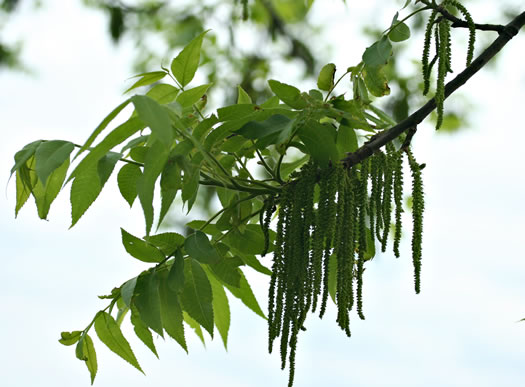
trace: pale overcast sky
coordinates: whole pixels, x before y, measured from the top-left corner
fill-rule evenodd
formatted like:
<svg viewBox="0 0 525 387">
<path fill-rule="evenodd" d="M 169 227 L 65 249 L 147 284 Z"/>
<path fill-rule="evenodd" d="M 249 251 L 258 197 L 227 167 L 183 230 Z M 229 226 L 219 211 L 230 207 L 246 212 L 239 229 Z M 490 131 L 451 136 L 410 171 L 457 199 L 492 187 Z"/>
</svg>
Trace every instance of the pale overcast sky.
<svg viewBox="0 0 525 387">
<path fill-rule="evenodd" d="M 525 324 L 515 322 L 525 316 L 525 255 L 523 248 L 525 182 L 521 144 L 525 143 L 525 127 L 522 114 L 525 84 L 525 73 L 521 58 L 525 42 L 522 36 L 506 46 L 497 65 L 483 70 L 463 88 L 463 98 L 451 97 L 449 107 L 466 99 L 475 110 L 470 115 L 471 127 L 455 136 L 436 135 L 430 124 L 421 125 L 414 142 L 417 159 L 428 164 L 424 171 L 426 206 L 421 295 L 414 295 L 409 238 L 404 239 L 401 258 L 396 260 L 391 253 L 379 255 L 367 265 L 364 293 L 366 321 L 361 321 L 354 315 L 350 340 L 336 327 L 333 308 L 323 320 L 311 315 L 299 339 L 295 386 L 347 386 L 358 387 L 391 386 L 441 386 L 519 387 L 525 379 Z M 0 327 L 2 387 L 89 386 L 88 370 L 74 355 L 74 348 L 58 344 L 60 330 L 81 330 L 105 303 L 96 298 L 148 267 L 127 255 L 120 243 L 120 227 L 141 234 L 144 220 L 137 205 L 130 211 L 117 192 L 115 182 L 109 181 L 106 190 L 74 229 L 70 230 L 69 188 L 62 193 L 52 207 L 48 222 L 39 220 L 32 202 L 14 219 L 15 192 L 12 180 L 0 205 L 1 253 L 4 279 L 0 282 L 0 302 L 3 307 Z M 82 8 L 79 1 L 44 1 L 45 7 L 36 13 L 24 10 L 7 28 L 7 35 L 24 39 L 23 59 L 37 71 L 35 76 L 1 71 L 0 113 L 4 136 L 0 146 L 0 180 L 7 184 L 14 153 L 27 143 L 40 138 L 83 142 L 103 117 L 123 100 L 122 92 L 129 85 L 131 46 L 115 47 L 108 41 L 106 20 L 100 13 Z M 231 297 L 232 319 L 228 354 L 219 339 L 208 343 L 206 350 L 188 329 L 189 356 L 174 341 L 158 339 L 159 361 L 126 329 L 127 335 L 147 376 L 142 375 L 95 340 L 100 368 L 94 385 L 101 387 L 120 385 L 131 387 L 158 385 L 203 386 L 285 386 L 289 372 L 279 370 L 279 354 L 267 355 L 267 324 Z M 326 1 L 344 24 L 333 27 L 355 29 L 371 15 L 365 6 L 376 2 L 349 2 L 346 12 L 337 1 Z M 351 65 L 370 41 L 349 41 L 342 32 L 348 51 L 338 49 L 325 61 Z M 266 308 L 267 277 L 248 272 L 262 307 Z M 398 7 L 394 6 L 377 12 L 378 21 L 388 23 Z M 489 6 L 472 8 L 473 16 L 490 16 Z M 331 8 L 317 4 L 323 18 Z"/>
</svg>

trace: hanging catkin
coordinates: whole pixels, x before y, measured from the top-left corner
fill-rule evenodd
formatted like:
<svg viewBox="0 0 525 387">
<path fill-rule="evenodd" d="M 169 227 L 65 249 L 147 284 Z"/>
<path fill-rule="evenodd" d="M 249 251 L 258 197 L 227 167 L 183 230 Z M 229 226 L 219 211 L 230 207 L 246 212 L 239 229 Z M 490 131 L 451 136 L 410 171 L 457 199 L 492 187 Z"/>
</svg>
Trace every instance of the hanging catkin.
<svg viewBox="0 0 525 387">
<path fill-rule="evenodd" d="M 290 181 L 283 186 L 279 196 L 267 198 L 262 211 L 261 222 L 263 230 L 268 227 L 274 210 L 278 207 L 278 218 L 268 304 L 269 348 L 271 353 L 275 338 L 280 337 L 281 367 L 285 368 L 287 361 L 290 369 L 289 386 L 293 384 L 295 368 L 295 357 L 299 332 L 303 329 L 309 311 L 315 311 L 320 303 L 320 318 L 325 314 L 329 291 L 329 273 L 332 266 L 335 285 L 335 301 L 337 305 L 337 324 L 350 337 L 350 313 L 357 298 L 357 315 L 363 320 L 363 277 L 365 261 L 373 256 L 375 238 L 379 241 L 384 252 L 387 244 L 392 215 L 395 209 L 394 254 L 398 257 L 401 236 L 402 192 L 403 184 L 402 161 L 403 153 L 407 152 L 413 180 L 413 227 L 412 247 L 416 293 L 420 288 L 422 213 L 424 207 L 421 175 L 420 168 L 409 149 L 396 150 L 395 145 L 388 145 L 385 153 L 377 150 L 370 158 L 350 167 L 339 164 L 321 168 L 311 161 L 290 177 Z M 369 192 L 368 181 L 372 184 Z"/>
</svg>

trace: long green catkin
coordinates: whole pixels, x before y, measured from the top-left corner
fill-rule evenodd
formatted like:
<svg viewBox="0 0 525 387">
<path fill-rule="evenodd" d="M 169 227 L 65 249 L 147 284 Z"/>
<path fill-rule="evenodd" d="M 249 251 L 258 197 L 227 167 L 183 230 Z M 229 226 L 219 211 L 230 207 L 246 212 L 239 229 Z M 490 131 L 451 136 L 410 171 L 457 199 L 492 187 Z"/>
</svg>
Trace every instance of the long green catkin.
<svg viewBox="0 0 525 387">
<path fill-rule="evenodd" d="M 401 237 L 402 227 L 402 220 L 403 204 L 402 200 L 403 194 L 403 156 L 404 152 L 398 150 L 398 154 L 396 158 L 394 170 L 394 191 L 395 213 L 395 225 L 394 238 L 393 251 L 396 258 L 400 258 L 400 252 L 399 250 Z"/>
<path fill-rule="evenodd" d="M 392 144 L 386 146 L 386 154 L 379 150 L 371 157 L 352 167 L 346 167 L 341 164 L 320 168 L 311 162 L 303 166 L 300 171 L 291 175 L 291 181 L 284 185 L 278 197 L 266 199 L 260 221 L 262 227 L 268 227 L 277 202 L 278 208 L 278 218 L 268 304 L 269 348 L 271 353 L 274 340 L 279 336 L 281 368 L 289 367 L 289 387 L 293 385 L 298 336 L 304 325 L 308 312 L 313 311 L 319 306 L 319 317 L 324 316 L 329 292 L 329 274 L 335 282 L 335 299 L 337 306 L 337 324 L 350 337 L 350 314 L 356 298 L 358 316 L 363 320 L 363 277 L 365 260 L 375 237 L 385 247 L 390 226 L 392 209 L 395 204 L 394 254 L 398 257 L 401 227 L 403 176 L 402 154 L 407 153 L 412 177 L 413 215 L 412 255 L 416 293 L 420 291 L 422 220 L 424 206 L 421 167 L 415 160 L 410 149 L 405 147 L 398 151 Z M 319 197 L 315 199 L 314 191 L 319 186 Z M 335 271 L 330 273 L 332 258 Z M 370 198 L 368 187 L 369 178 L 371 182 Z M 356 284 L 356 294 L 354 298 L 354 280 Z"/>
<path fill-rule="evenodd" d="M 413 223 L 412 246 L 412 250 L 414 273 L 415 289 L 416 293 L 420 293 L 420 280 L 421 268 L 422 246 L 423 220 L 424 203 L 423 184 L 422 182 L 420 165 L 416 161 L 409 147 L 406 151 L 412 175 L 412 197 L 413 201 L 412 208 Z"/>
</svg>

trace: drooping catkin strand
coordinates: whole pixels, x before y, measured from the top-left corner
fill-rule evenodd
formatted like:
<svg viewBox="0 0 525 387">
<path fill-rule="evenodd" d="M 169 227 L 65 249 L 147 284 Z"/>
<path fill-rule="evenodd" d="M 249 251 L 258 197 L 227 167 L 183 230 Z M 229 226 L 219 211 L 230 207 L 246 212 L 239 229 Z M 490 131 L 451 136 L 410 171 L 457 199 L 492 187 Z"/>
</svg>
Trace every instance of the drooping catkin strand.
<svg viewBox="0 0 525 387">
<path fill-rule="evenodd" d="M 393 145 L 390 142 L 387 146 L 387 154 L 385 158 L 384 169 L 383 199 L 382 202 L 383 232 L 381 240 L 381 251 L 385 253 L 387 244 L 391 221 L 392 197 L 393 179 L 395 159 L 395 150 Z"/>
<path fill-rule="evenodd" d="M 304 292 L 303 297 L 303 304 L 301 310 L 301 320 L 304 320 L 309 309 L 312 303 L 313 293 L 313 280 L 316 275 L 313 271 L 311 256 L 311 250 L 313 246 L 312 241 L 312 230 L 315 226 L 316 219 L 314 212 L 314 192 L 317 176 L 317 168 L 312 162 L 303 167 L 303 172 L 301 180 L 301 203 L 303 215 L 303 234 L 302 265 L 301 270 L 303 271 L 302 276 Z"/>
<path fill-rule="evenodd" d="M 372 156 L 369 158 L 370 162 L 369 163 L 370 179 L 371 183 L 370 198 L 368 208 L 369 222 L 371 233 L 372 238 L 372 242 L 375 243 L 375 234 L 374 232 L 375 228 L 376 206 L 376 202 L 375 198 L 379 189 L 377 180 L 376 175 L 377 175 L 378 163 L 376 158 Z"/>
<path fill-rule="evenodd" d="M 328 175 L 326 181 L 327 189 L 326 196 L 327 200 L 326 205 L 327 216 L 326 233 L 326 238 L 324 246 L 323 259 L 323 283 L 322 298 L 319 317 L 322 318 L 326 310 L 326 306 L 329 292 L 328 287 L 329 264 L 335 230 L 337 206 L 336 197 L 338 180 L 342 173 L 342 168 L 338 166 L 328 169 Z"/>
<path fill-rule="evenodd" d="M 351 195 L 347 175 L 345 170 L 338 182 L 337 203 L 337 207 L 336 234 L 334 242 L 334 251 L 337 258 L 337 283 L 336 298 L 338 310 L 337 318 L 337 322 L 342 329 L 350 336 L 348 305 L 349 299 L 349 286 L 352 281 L 352 273 L 351 262 L 353 253 L 349 251 L 349 239 L 351 236 L 351 231 L 349 203 L 348 195 Z"/>
<path fill-rule="evenodd" d="M 412 176 L 412 197 L 413 201 L 412 208 L 413 225 L 412 244 L 412 252 L 414 269 L 415 287 L 416 294 L 420 292 L 420 281 L 421 267 L 422 245 L 423 221 L 424 201 L 423 186 L 420 166 L 415 159 L 409 147 L 406 151 Z"/>
<path fill-rule="evenodd" d="M 358 219 L 357 219 L 359 226 L 359 234 L 355 236 L 358 237 L 358 250 L 357 273 L 357 311 L 360 318 L 364 320 L 362 292 L 363 292 L 363 278 L 365 254 L 367 250 L 367 235 L 365 210 L 367 206 L 367 199 L 368 163 L 362 163 L 361 166 L 359 181 L 356 181 L 357 195 L 356 212 L 358 212 Z"/>
<path fill-rule="evenodd" d="M 275 339 L 280 337 L 281 368 L 289 367 L 289 387 L 293 385 L 298 337 L 300 330 L 304 329 L 307 313 L 319 306 L 320 318 L 325 314 L 328 295 L 335 290 L 335 298 L 337 309 L 337 323 L 350 337 L 350 312 L 356 302 L 358 316 L 364 320 L 363 305 L 363 278 L 365 261 L 374 249 L 372 245 L 374 236 L 383 243 L 386 243 L 391 221 L 392 208 L 395 204 L 394 254 L 399 257 L 399 243 L 401 232 L 402 195 L 403 181 L 402 162 L 403 152 L 407 153 L 412 176 L 413 218 L 412 252 L 416 293 L 420 291 L 423 196 L 421 166 L 415 161 L 409 147 L 398 151 L 389 143 L 386 147 L 386 153 L 379 151 L 359 164 L 347 168 L 341 164 L 320 168 L 311 162 L 290 176 L 291 181 L 284 185 L 279 196 L 266 199 L 263 209 L 262 226 L 269 226 L 272 213 L 278 203 L 278 218 L 269 295 L 268 317 L 270 353 Z M 371 180 L 370 199 L 368 195 L 368 179 Z M 317 184 L 319 188 L 318 198 L 314 195 Z M 370 230 L 367 226 L 369 215 Z"/>
<path fill-rule="evenodd" d="M 316 310 L 319 295 L 321 294 L 321 285 L 323 277 L 323 260 L 324 244 L 326 236 L 326 231 L 329 220 L 328 219 L 328 197 L 329 193 L 328 184 L 328 175 L 321 169 L 319 184 L 319 199 L 317 209 L 314 215 L 315 219 L 313 230 L 313 235 L 311 259 L 312 271 L 313 275 L 312 282 L 313 286 L 312 295 L 312 311 Z"/>
<path fill-rule="evenodd" d="M 373 156 L 377 158 L 378 168 L 376 176 L 376 181 L 377 191 L 373 199 L 376 203 L 375 202 L 376 211 L 375 230 L 371 230 L 372 233 L 373 231 L 380 242 L 382 237 L 381 231 L 384 227 L 382 206 L 383 200 L 384 174 L 386 160 L 386 156 L 383 152 L 379 151 Z"/>
<path fill-rule="evenodd" d="M 395 214 L 395 225 L 394 238 L 393 251 L 396 258 L 400 258 L 400 253 L 399 249 L 401 237 L 402 225 L 402 219 L 403 205 L 402 201 L 403 191 L 403 156 L 404 152 L 400 151 L 397 152 L 397 157 L 395 158 L 394 175 L 394 192 Z"/>
<path fill-rule="evenodd" d="M 268 251 L 269 247 L 270 238 L 269 231 L 272 215 L 275 210 L 274 201 L 275 200 L 274 196 L 270 196 L 264 201 L 263 208 L 260 213 L 260 224 L 263 232 L 264 238 L 264 249 L 260 256 L 265 256 Z"/>
<path fill-rule="evenodd" d="M 301 170 L 290 177 L 294 179 L 283 187 L 279 198 L 280 204 L 274 255 L 274 260 L 272 278 L 270 283 L 269 308 L 269 348 L 271 352 L 273 340 L 280 336 L 280 346 L 281 366 L 284 370 L 288 359 L 290 373 L 289 386 L 293 384 L 295 361 L 295 357 L 298 334 L 304 323 L 312 302 L 313 294 L 313 279 L 316 275 L 313 268 L 311 252 L 314 246 L 312 241 L 313 237 L 312 230 L 317 229 L 317 219 L 314 209 L 314 190 L 317 178 L 317 167 L 312 163 L 307 163 Z M 330 223 L 328 216 L 324 221 Z"/>
<path fill-rule="evenodd" d="M 430 16 L 426 26 L 424 41 L 424 45 L 422 59 L 422 71 L 423 75 L 424 85 L 423 95 L 427 94 L 429 90 L 430 82 L 431 67 L 432 67 L 429 63 L 430 49 L 432 37 L 432 32 L 436 18 L 437 12 L 436 10 L 433 10 Z"/>
<path fill-rule="evenodd" d="M 272 267 L 272 274 L 270 283 L 269 294 L 268 319 L 269 333 L 269 352 L 272 353 L 273 343 L 274 339 L 279 336 L 281 328 L 282 316 L 284 305 L 285 286 L 284 282 L 285 276 L 285 252 L 287 248 L 287 244 L 288 232 L 287 227 L 290 209 L 290 205 L 293 198 L 289 189 L 286 186 L 281 193 L 275 246 L 274 257 L 274 261 Z"/>
<path fill-rule="evenodd" d="M 300 312 L 300 305 L 303 301 L 304 293 L 304 285 L 306 268 L 305 267 L 304 237 L 304 227 L 303 206 L 305 202 L 305 193 L 303 176 L 299 175 L 297 180 L 289 185 L 293 198 L 290 204 L 291 209 L 287 224 L 289 231 L 287 247 L 285 251 L 285 287 L 286 289 L 285 304 L 283 316 L 283 325 L 281 335 L 281 344 L 280 348 L 281 358 L 281 367 L 284 369 L 286 365 L 286 360 L 289 347 L 290 335 L 293 334 L 294 326 L 298 321 Z"/>
<path fill-rule="evenodd" d="M 464 16 L 466 21 L 468 25 L 469 32 L 469 36 L 467 54 L 466 65 L 469 66 L 472 62 L 474 51 L 474 47 L 476 36 L 476 27 L 472 17 L 470 13 L 460 2 L 455 0 L 451 0 L 450 3 L 453 6 L 458 9 L 459 12 Z"/>
<path fill-rule="evenodd" d="M 439 31 L 439 39 L 440 41 L 439 52 L 438 71 L 436 93 L 435 97 L 437 108 L 437 118 L 436 129 L 439 129 L 443 122 L 445 91 L 445 78 L 448 71 L 449 73 L 451 66 L 451 56 L 450 33 L 450 26 L 449 21 L 443 18 L 439 22 L 437 27 Z"/>
</svg>

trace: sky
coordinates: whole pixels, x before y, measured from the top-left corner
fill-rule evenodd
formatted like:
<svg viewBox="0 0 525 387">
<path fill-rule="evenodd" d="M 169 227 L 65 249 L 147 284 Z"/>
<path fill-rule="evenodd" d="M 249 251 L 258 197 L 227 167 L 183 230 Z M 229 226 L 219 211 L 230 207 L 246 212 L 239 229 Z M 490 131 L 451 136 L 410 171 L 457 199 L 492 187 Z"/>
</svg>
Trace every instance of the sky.
<svg viewBox="0 0 525 387">
<path fill-rule="evenodd" d="M 525 323 L 516 323 L 525 316 L 525 258 L 522 246 L 525 214 L 525 182 L 520 144 L 525 143 L 525 129 L 521 112 L 525 95 L 525 73 L 520 59 L 525 42 L 523 38 L 510 42 L 495 65 L 481 71 L 463 88 L 462 95 L 450 97 L 445 106 L 471 105 L 468 128 L 453 136 L 436 134 L 430 123 L 420 125 L 413 144 L 418 161 L 427 163 L 424 173 L 426 204 L 421 295 L 414 294 L 409 235 L 404 237 L 399 260 L 390 253 L 380 254 L 367 265 L 364 289 L 365 322 L 352 315 L 352 338 L 348 338 L 336 327 L 333 307 L 322 321 L 312 314 L 307 321 L 307 329 L 299 338 L 295 387 L 324 385 L 365 387 L 382 386 L 521 386 L 525 377 Z M 61 193 L 52 207 L 48 221 L 39 220 L 33 203 L 28 203 L 14 220 L 15 191 L 13 181 L 7 184 L 14 153 L 35 139 L 65 139 L 81 144 L 104 116 L 124 99 L 122 92 L 130 85 L 132 45 L 115 46 L 108 40 L 104 15 L 82 8 L 79 1 L 51 1 L 37 13 L 24 8 L 5 33 L 25 40 L 23 58 L 36 73 L 0 72 L 0 107 L 3 138 L 0 147 L 0 180 L 6 188 L 0 207 L 1 255 L 3 279 L 0 283 L 0 327 L 2 387 L 89 386 L 87 368 L 74 357 L 74 349 L 58 344 L 60 331 L 81 330 L 106 303 L 96 298 L 148 267 L 127 255 L 120 243 L 120 227 L 139 235 L 143 230 L 143 217 L 137 205 L 130 211 L 117 192 L 114 179 L 109 181 L 101 196 L 74 228 L 68 231 L 70 220 L 68 189 Z M 279 370 L 279 354 L 267 354 L 267 323 L 231 297 L 232 315 L 228 352 L 220 340 L 208 341 L 206 349 L 188 329 L 189 356 L 171 339 L 156 341 L 160 357 L 159 361 L 130 333 L 128 324 L 123 328 L 147 376 L 140 374 L 96 340 L 99 368 L 95 386 L 125 385 L 129 387 L 153 385 L 220 386 L 285 386 L 289 372 Z M 345 11 L 337 1 L 328 1 L 334 13 L 319 9 L 319 19 L 334 17 L 333 28 L 344 29 L 343 19 L 348 18 L 351 30 L 361 20 L 369 20 L 372 11 L 350 1 Z M 355 50 L 335 50 L 327 60 L 346 66 L 371 42 L 345 39 Z M 267 277 L 246 271 L 262 307 L 266 307 Z M 388 23 L 397 6 L 374 14 L 380 23 Z M 490 10 L 478 6 L 472 14 L 490 22 Z"/>
</svg>

